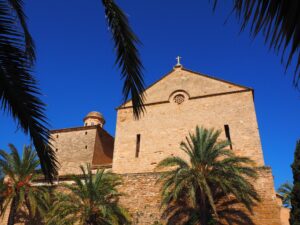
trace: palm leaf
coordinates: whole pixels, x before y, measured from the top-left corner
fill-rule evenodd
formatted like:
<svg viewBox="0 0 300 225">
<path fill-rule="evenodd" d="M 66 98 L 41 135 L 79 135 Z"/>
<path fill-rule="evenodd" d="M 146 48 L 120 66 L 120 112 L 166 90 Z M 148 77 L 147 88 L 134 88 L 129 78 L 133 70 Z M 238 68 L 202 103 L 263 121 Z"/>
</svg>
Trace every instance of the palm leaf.
<svg viewBox="0 0 300 225">
<path fill-rule="evenodd" d="M 293 82 L 295 86 L 298 86 L 300 75 L 299 68 L 300 64 L 300 2 L 297 0 L 259 0 L 261 1 L 253 0 L 233 0 L 233 12 L 235 12 L 238 19 L 241 23 L 241 31 L 245 29 L 250 24 L 250 31 L 252 36 L 255 37 L 260 33 L 264 34 L 265 41 L 269 46 L 271 48 L 277 53 L 281 52 L 282 56 L 281 60 L 287 69 L 290 65 L 294 57 L 296 61 L 296 67 Z M 218 0 L 213 0 L 215 9 Z M 283 59 L 287 56 L 285 60 Z"/>
<path fill-rule="evenodd" d="M 23 10 L 23 0 L 8 0 L 8 2 L 13 9 L 13 13 L 17 14 L 15 18 L 17 19 L 20 26 L 23 31 L 24 38 L 25 42 L 25 52 L 28 57 L 28 58 L 32 63 L 34 62 L 36 58 L 35 51 L 35 45 L 32 37 L 27 26 L 26 20 L 27 18 Z"/>
<path fill-rule="evenodd" d="M 227 221 L 238 222 L 242 224 L 246 224 L 248 218 L 243 218 L 246 214 L 241 212 L 240 216 L 234 217 L 234 212 L 239 213 L 238 210 L 227 210 L 219 208 L 219 197 L 228 198 L 233 198 L 236 202 L 226 202 L 231 205 L 238 203 L 251 213 L 253 207 L 260 199 L 252 183 L 257 177 L 257 172 L 251 159 L 244 157 L 235 156 L 233 152 L 227 148 L 231 144 L 227 141 L 219 140 L 220 131 L 211 129 L 200 128 L 197 126 L 194 134 L 190 133 L 185 142 L 181 143 L 180 147 L 189 159 L 188 163 L 179 157 L 169 157 L 161 161 L 157 166 L 158 169 L 164 169 L 158 181 L 162 183 L 161 190 L 162 200 L 161 202 L 164 209 L 164 214 L 168 220 L 168 224 L 172 224 L 176 221 L 180 224 L 206 224 L 210 220 L 217 220 L 219 223 L 219 218 Z"/>
<path fill-rule="evenodd" d="M 57 172 L 57 162 L 54 151 L 49 144 L 50 137 L 47 121 L 45 114 L 45 105 L 40 98 L 40 92 L 37 86 L 37 82 L 32 75 L 32 68 L 34 57 L 34 45 L 25 23 L 25 15 L 22 9 L 23 5 L 22 0 L 0 0 L 0 95 L 1 109 L 7 112 L 18 122 L 18 126 L 22 129 L 25 134 L 29 134 L 32 141 L 35 147 L 41 163 L 41 167 L 47 179 L 52 180 Z"/>
<path fill-rule="evenodd" d="M 0 149 L 0 169 L 4 174 L 7 180 L 5 184 L 1 179 L 0 190 L 0 201 L 1 207 L 0 215 L 4 215 L 6 210 L 10 210 L 10 224 L 13 224 L 17 213 L 31 219 L 37 218 L 36 212 L 39 215 L 43 215 L 47 211 L 50 197 L 46 188 L 39 186 L 31 185 L 35 177 L 35 174 L 39 165 L 34 149 L 30 146 L 24 146 L 22 158 L 13 144 L 9 145 L 11 151 L 10 154 Z"/>
<path fill-rule="evenodd" d="M 291 207 L 291 197 L 293 188 L 293 184 L 289 183 L 290 182 L 286 182 L 284 183 L 278 188 L 277 192 L 282 196 L 283 200 L 283 205 L 286 207 Z"/>
<path fill-rule="evenodd" d="M 136 45 L 140 43 L 137 37 L 133 32 L 129 25 L 129 22 L 127 17 L 124 13 L 114 1 L 115 0 L 102 0 L 103 5 L 105 9 L 105 14 L 107 18 L 108 24 L 112 33 L 113 39 L 115 43 L 115 48 L 117 52 L 117 56 L 116 63 L 121 69 L 122 77 L 124 80 L 123 93 L 124 99 L 124 103 L 128 98 L 131 94 L 133 109 L 133 111 L 135 118 L 139 118 L 145 109 L 143 104 L 144 100 L 144 84 L 142 72 L 142 65 Z"/>
<path fill-rule="evenodd" d="M 125 209 L 119 206 L 118 199 L 121 194 L 118 191 L 117 187 L 121 184 L 118 176 L 108 171 L 98 170 L 94 175 L 89 164 L 86 168 L 81 166 L 82 173 L 82 177 L 72 176 L 73 184 L 64 184 L 65 192 L 55 194 L 55 199 L 46 217 L 46 225 L 63 224 L 65 225 L 70 224 L 101 224 L 105 225 L 116 224 L 129 224 L 129 216 Z"/>
</svg>

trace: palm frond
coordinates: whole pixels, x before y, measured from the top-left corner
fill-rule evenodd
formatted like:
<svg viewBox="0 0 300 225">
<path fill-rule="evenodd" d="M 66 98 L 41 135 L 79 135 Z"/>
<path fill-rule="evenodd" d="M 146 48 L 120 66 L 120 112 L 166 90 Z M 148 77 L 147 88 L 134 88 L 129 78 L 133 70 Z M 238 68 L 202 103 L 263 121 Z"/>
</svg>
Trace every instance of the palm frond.
<svg viewBox="0 0 300 225">
<path fill-rule="evenodd" d="M 293 58 L 296 58 L 296 67 L 293 82 L 295 86 L 298 86 L 300 77 L 300 73 L 299 69 L 300 63 L 300 4 L 299 0 L 263 0 L 259 1 L 255 0 L 233 0 L 233 12 L 235 12 L 238 19 L 241 23 L 241 30 L 244 30 L 250 24 L 251 35 L 255 37 L 260 33 L 264 34 L 265 42 L 268 43 L 270 48 L 274 49 L 277 53 L 281 52 L 282 56 L 281 60 L 287 69 L 290 65 Z M 215 7 L 218 1 L 219 0 L 213 0 Z M 288 51 L 286 62 L 284 59 L 286 55 Z"/>
<path fill-rule="evenodd" d="M 35 147 L 41 163 L 41 167 L 47 179 L 52 180 L 57 172 L 57 162 L 54 151 L 49 144 L 50 137 L 47 121 L 45 114 L 45 105 L 40 98 L 40 92 L 37 86 L 37 82 L 32 75 L 32 62 L 29 58 L 34 58 L 33 52 L 34 48 L 25 23 L 25 15 L 22 9 L 22 1 L 14 0 L 9 1 L 5 0 L 0 0 L 0 95 L 1 109 L 7 112 L 18 122 L 18 126 L 22 129 L 25 134 L 29 134 L 32 141 Z M 22 31 L 16 23 L 16 15 L 21 25 Z M 12 9 L 15 9 L 15 13 L 12 13 Z"/>
<path fill-rule="evenodd" d="M 158 181 L 163 184 L 161 185 L 162 204 L 165 214 L 168 215 L 168 224 L 172 224 L 172 221 L 181 220 L 180 224 L 207 224 L 207 220 L 230 219 L 234 222 L 243 221 L 242 218 L 234 217 L 230 216 L 224 217 L 225 211 L 220 212 L 217 196 L 230 197 L 251 213 L 254 205 L 261 200 L 252 183 L 257 177 L 257 173 L 252 160 L 246 157 L 237 157 L 229 148 L 230 142 L 219 140 L 220 131 L 212 129 L 207 129 L 197 126 L 194 134 L 190 133 L 185 142 L 181 143 L 180 147 L 189 159 L 189 163 L 179 157 L 169 157 L 163 160 L 158 164 L 157 168 L 164 169 Z M 184 210 L 182 206 L 183 206 L 190 210 Z M 245 215 L 241 212 L 241 216 Z"/>
<path fill-rule="evenodd" d="M 8 0 L 8 2 L 16 15 L 15 18 L 18 21 L 16 21 L 20 26 L 23 32 L 22 32 L 24 37 L 25 45 L 25 53 L 28 57 L 29 61 L 33 64 L 36 58 L 35 51 L 35 45 L 32 37 L 27 26 L 26 19 L 27 21 L 27 18 L 23 10 L 24 4 L 23 0 Z"/>
<path fill-rule="evenodd" d="M 161 168 L 166 167 L 179 166 L 181 168 L 188 167 L 188 163 L 186 161 L 179 157 L 169 157 L 165 159 L 161 161 L 160 161 L 156 168 L 158 169 Z"/>
<path fill-rule="evenodd" d="M 293 188 L 293 184 L 290 183 L 290 182 L 286 182 L 284 183 L 279 187 L 277 191 L 279 195 L 281 195 L 283 199 L 282 200 L 284 206 L 287 207 L 291 207 L 291 197 Z"/>
<path fill-rule="evenodd" d="M 71 184 L 64 184 L 63 187 L 68 191 L 61 193 L 56 193 L 54 202 L 46 216 L 46 224 L 50 225 L 59 224 L 57 225 L 78 224 L 76 223 L 83 224 L 129 224 L 129 216 L 125 209 L 122 208 L 118 203 L 118 199 L 121 194 L 117 188 L 121 183 L 119 177 L 109 171 L 99 170 L 93 175 L 90 165 L 85 166 L 87 167 L 81 167 L 83 177 L 73 176 L 72 179 L 75 183 Z"/>
<path fill-rule="evenodd" d="M 39 166 L 39 160 L 36 159 L 36 154 L 32 146 L 24 146 L 22 156 L 20 156 L 14 145 L 10 144 L 9 147 L 11 151 L 10 153 L 6 153 L 2 150 L 0 150 L 0 170 L 2 170 L 6 178 L 6 182 L 0 185 L 1 190 L 0 195 L 1 210 L 0 214 L 3 215 L 10 207 L 10 220 L 12 224 L 14 221 L 17 213 L 21 215 L 23 213 L 25 217 L 31 219 L 36 218 L 37 211 L 41 216 L 47 211 L 50 198 L 47 188 L 32 185 L 37 169 Z"/>
<path fill-rule="evenodd" d="M 140 58 L 136 45 L 140 43 L 137 37 L 133 32 L 129 25 L 129 22 L 127 17 L 117 4 L 112 0 L 102 0 L 103 5 L 105 9 L 105 14 L 107 18 L 108 24 L 112 33 L 113 39 L 115 43 L 115 47 L 117 52 L 117 56 L 116 63 L 121 69 L 122 77 L 124 80 L 123 93 L 124 99 L 124 103 L 128 98 L 131 94 L 133 109 L 134 117 L 138 119 L 145 110 L 145 108 L 143 104 L 144 100 L 144 83 L 142 71 L 143 67 Z"/>
</svg>

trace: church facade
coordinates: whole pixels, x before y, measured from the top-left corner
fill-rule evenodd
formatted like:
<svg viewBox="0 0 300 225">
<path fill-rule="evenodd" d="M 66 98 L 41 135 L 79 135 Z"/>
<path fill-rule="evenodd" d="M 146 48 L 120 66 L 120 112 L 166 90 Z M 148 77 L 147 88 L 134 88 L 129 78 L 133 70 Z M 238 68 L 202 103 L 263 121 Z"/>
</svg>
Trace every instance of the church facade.
<svg viewBox="0 0 300 225">
<path fill-rule="evenodd" d="M 117 108 L 117 119 L 115 139 L 103 128 L 105 122 L 104 118 L 100 113 L 94 112 L 89 113 L 84 119 L 84 125 L 80 127 L 52 130 L 53 144 L 60 164 L 59 177 L 63 178 L 66 174 L 79 173 L 79 165 L 92 164 L 93 169 L 102 168 L 107 168 L 122 176 L 123 182 L 121 190 L 125 195 L 120 201 L 132 215 L 134 224 L 147 225 L 161 220 L 160 201 L 160 187 L 156 182 L 159 175 L 155 170 L 156 165 L 167 156 L 175 156 L 186 157 L 179 149 L 180 142 L 185 139 L 189 132 L 194 132 L 196 126 L 223 130 L 221 139 L 229 139 L 232 143 L 231 147 L 235 154 L 249 157 L 255 161 L 259 176 L 254 185 L 263 200 L 255 207 L 251 218 L 256 225 L 280 225 L 280 207 L 277 202 L 271 168 L 265 166 L 255 111 L 253 89 L 185 69 L 180 65 L 176 65 L 173 70 L 145 90 L 146 100 L 145 104 L 146 112 L 139 120 L 134 119 L 132 109 L 132 103 L 129 101 Z"/>
</svg>

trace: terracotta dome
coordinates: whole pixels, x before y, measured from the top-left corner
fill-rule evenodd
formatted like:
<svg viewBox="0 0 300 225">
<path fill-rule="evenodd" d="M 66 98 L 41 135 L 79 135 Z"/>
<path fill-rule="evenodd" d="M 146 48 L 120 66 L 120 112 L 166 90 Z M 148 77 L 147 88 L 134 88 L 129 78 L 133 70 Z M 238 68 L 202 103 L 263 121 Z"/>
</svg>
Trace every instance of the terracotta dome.
<svg viewBox="0 0 300 225">
<path fill-rule="evenodd" d="M 104 119 L 102 118 L 104 118 L 102 114 L 101 113 L 96 111 L 91 111 L 93 112 L 88 113 L 85 118 L 92 117 L 96 117 Z"/>
<path fill-rule="evenodd" d="M 86 126 L 95 125 L 99 125 L 103 126 L 105 122 L 105 120 L 102 114 L 96 111 L 91 111 L 93 112 L 88 113 L 83 120 L 84 121 L 84 125 Z"/>
</svg>

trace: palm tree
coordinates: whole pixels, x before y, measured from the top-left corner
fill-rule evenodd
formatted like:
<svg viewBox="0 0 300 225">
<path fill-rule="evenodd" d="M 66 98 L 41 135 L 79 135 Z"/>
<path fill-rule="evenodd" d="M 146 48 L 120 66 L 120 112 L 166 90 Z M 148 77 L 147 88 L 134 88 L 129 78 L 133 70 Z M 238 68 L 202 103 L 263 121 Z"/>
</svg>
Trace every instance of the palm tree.
<svg viewBox="0 0 300 225">
<path fill-rule="evenodd" d="M 293 82 L 295 86 L 298 86 L 300 77 L 300 70 L 299 72 L 300 61 L 300 5 L 298 0 L 263 0 L 259 1 L 255 0 L 232 0 L 233 6 L 232 12 L 235 12 L 238 20 L 241 21 L 241 31 L 244 30 L 250 23 L 250 31 L 252 36 L 255 37 L 261 32 L 265 38 L 265 42 L 269 44 L 269 49 L 273 48 L 277 54 L 282 51 L 282 62 L 287 69 L 291 63 L 293 58 L 295 58 L 296 66 Z M 218 0 L 213 0 L 215 9 Z M 288 53 L 286 62 L 284 62 L 285 53 Z"/>
<path fill-rule="evenodd" d="M 92 174 L 92 170 L 88 164 L 86 169 L 82 166 L 80 167 L 82 171 L 82 177 L 76 176 L 72 176 L 72 180 L 74 184 L 64 184 L 65 191 L 56 193 L 55 199 L 50 210 L 46 220 L 46 225 L 66 225 L 70 224 L 93 225 L 108 225 L 129 224 L 129 217 L 126 211 L 118 205 L 118 201 L 120 194 L 117 189 L 121 182 L 120 178 L 113 173 L 98 169 L 95 175 Z"/>
<path fill-rule="evenodd" d="M 8 225 L 12 225 L 15 223 L 16 217 L 25 213 L 30 219 L 34 219 L 38 213 L 39 215 L 43 215 L 47 209 L 49 202 L 49 197 L 48 190 L 44 187 L 33 185 L 33 181 L 38 175 L 37 171 L 40 164 L 35 151 L 33 150 L 31 146 L 24 146 L 22 158 L 13 144 L 8 145 L 12 153 L 8 154 L 5 150 L 0 150 L 0 167 L 5 175 L 5 178 L 1 180 L 0 190 L 1 189 L 0 195 L 1 211 L 1 215 L 4 215 L 7 210 L 10 210 Z"/>
<path fill-rule="evenodd" d="M 45 105 L 40 98 L 40 91 L 32 73 L 35 62 L 35 46 L 26 24 L 26 16 L 23 9 L 23 0 L 0 0 L 0 108 L 7 112 L 14 118 L 25 133 L 29 134 L 34 145 L 40 160 L 42 169 L 47 179 L 52 180 L 57 173 L 57 161 L 53 150 L 49 143 L 50 134 L 49 133 L 47 119 L 45 113 Z M 144 111 L 143 101 L 144 97 L 143 93 L 144 89 L 144 84 L 142 70 L 143 68 L 136 45 L 139 44 L 139 40 L 133 32 L 129 25 L 127 17 L 124 13 L 113 0 L 102 0 L 106 17 L 115 43 L 116 55 L 117 53 L 116 63 L 121 70 L 122 78 L 124 80 L 123 93 L 125 102 L 131 94 L 132 99 L 134 116 L 138 119 Z"/>
<path fill-rule="evenodd" d="M 293 186 L 294 185 L 289 182 L 287 182 L 283 183 L 278 189 L 277 192 L 282 196 L 283 200 L 283 206 L 289 208 L 291 207 L 291 197 Z"/>
<path fill-rule="evenodd" d="M 213 221 L 217 221 L 221 224 L 221 219 L 233 222 L 238 220 L 235 215 L 241 216 L 240 220 L 240 224 L 251 224 L 250 220 L 242 210 L 238 210 L 231 206 L 241 204 L 251 212 L 252 206 L 260 199 L 251 182 L 257 175 L 256 171 L 253 165 L 253 161 L 248 158 L 235 156 L 232 151 L 226 148 L 231 144 L 227 141 L 217 141 L 221 132 L 197 127 L 194 135 L 190 133 L 185 142 L 181 142 L 180 146 L 182 151 L 187 155 L 188 161 L 178 157 L 169 157 L 163 160 L 158 165 L 156 168 L 163 171 L 159 180 L 162 184 L 161 192 L 162 194 L 162 204 L 165 208 L 164 214 L 168 219 L 168 224 L 172 224 L 176 221 L 183 220 L 182 224 L 197 224 L 206 225 Z"/>
</svg>

